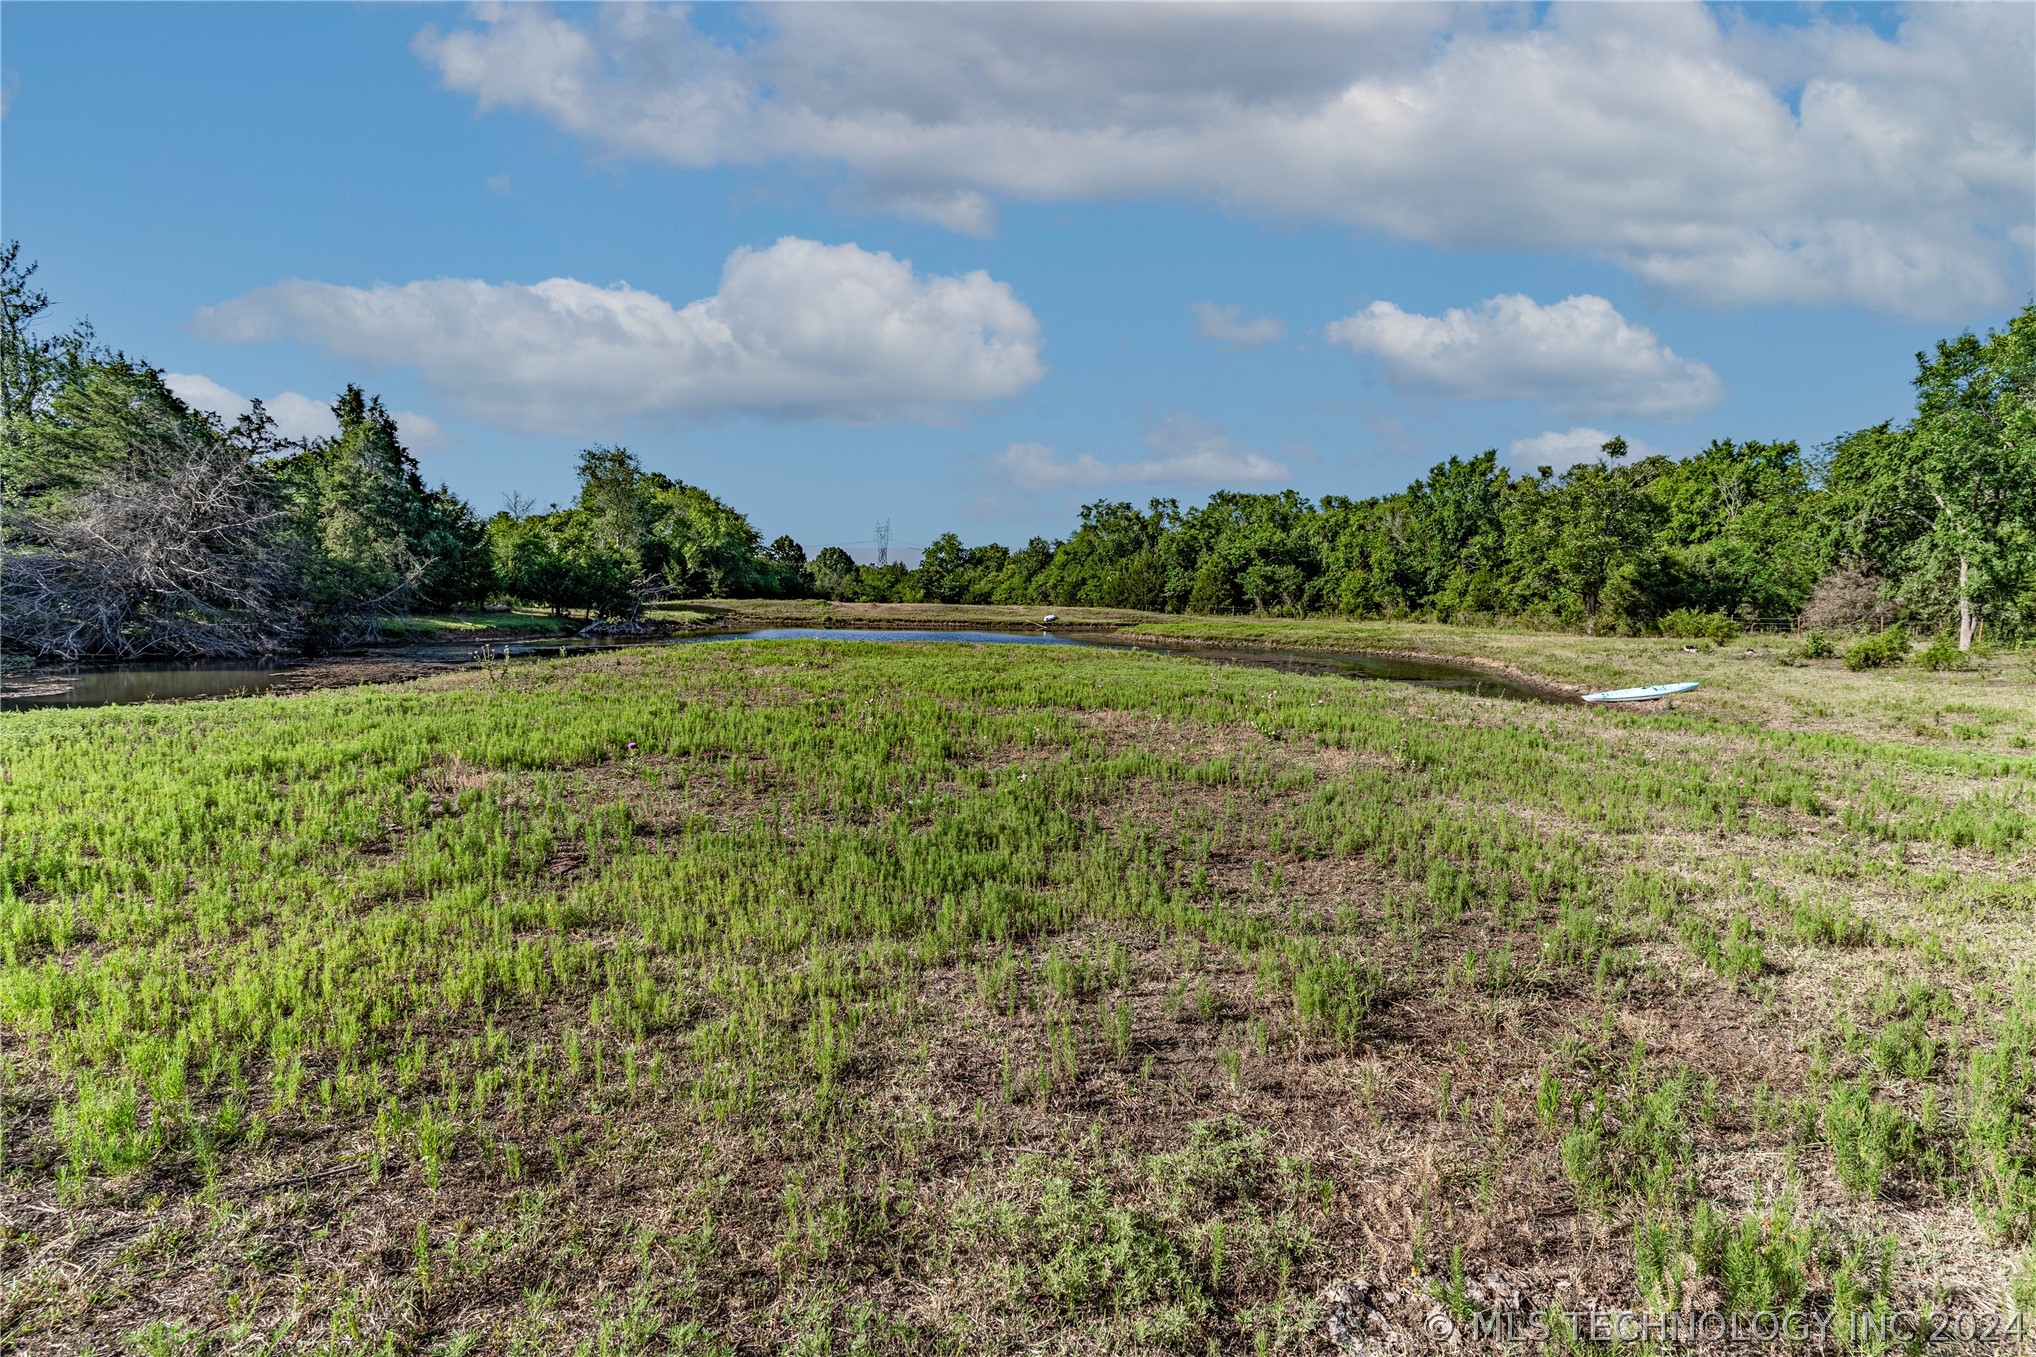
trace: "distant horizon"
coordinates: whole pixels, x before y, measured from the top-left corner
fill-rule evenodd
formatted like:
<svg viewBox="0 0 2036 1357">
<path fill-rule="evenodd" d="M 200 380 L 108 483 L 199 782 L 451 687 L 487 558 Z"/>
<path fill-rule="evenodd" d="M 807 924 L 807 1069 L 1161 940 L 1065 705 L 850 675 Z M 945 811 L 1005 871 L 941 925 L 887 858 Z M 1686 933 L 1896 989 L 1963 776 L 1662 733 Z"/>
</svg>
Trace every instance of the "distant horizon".
<svg viewBox="0 0 2036 1357">
<path fill-rule="evenodd" d="M 610 442 L 738 507 L 762 533 L 875 558 L 869 524 L 890 519 L 898 558 L 952 530 L 970 544 L 1066 536 L 1079 503 L 1291 488 L 1311 498 L 1394 494 L 1439 462 L 1493 448 L 1515 473 L 1588 459 L 1607 436 L 1678 457 L 1723 437 L 1818 444 L 1910 411 L 1913 354 L 1962 331 L 1997 328 L 2031 295 L 2036 234 L 2036 45 L 2027 5 L 1822 9 L 1556 6 L 1535 15 L 1422 6 L 1212 9 L 1104 6 L 700 9 L 15 5 L 3 11 L 7 234 L 39 263 L 60 324 L 88 315 L 105 340 L 158 367 L 184 399 L 229 416 L 258 396 L 292 434 L 321 432 L 331 396 L 350 380 L 382 395 L 430 478 L 490 513 L 510 494 L 569 503 L 578 448 Z"/>
</svg>

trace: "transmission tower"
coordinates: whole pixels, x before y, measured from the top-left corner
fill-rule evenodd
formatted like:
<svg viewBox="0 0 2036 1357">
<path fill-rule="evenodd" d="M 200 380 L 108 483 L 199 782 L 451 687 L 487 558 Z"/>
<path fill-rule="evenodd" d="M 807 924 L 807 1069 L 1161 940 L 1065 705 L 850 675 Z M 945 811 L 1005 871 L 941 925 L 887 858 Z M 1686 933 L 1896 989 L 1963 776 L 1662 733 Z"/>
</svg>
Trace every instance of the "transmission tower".
<svg viewBox="0 0 2036 1357">
<path fill-rule="evenodd" d="M 888 552 L 891 536 L 891 524 L 888 518 L 877 522 L 874 532 L 877 549 L 876 565 L 880 568 L 888 564 Z"/>
</svg>

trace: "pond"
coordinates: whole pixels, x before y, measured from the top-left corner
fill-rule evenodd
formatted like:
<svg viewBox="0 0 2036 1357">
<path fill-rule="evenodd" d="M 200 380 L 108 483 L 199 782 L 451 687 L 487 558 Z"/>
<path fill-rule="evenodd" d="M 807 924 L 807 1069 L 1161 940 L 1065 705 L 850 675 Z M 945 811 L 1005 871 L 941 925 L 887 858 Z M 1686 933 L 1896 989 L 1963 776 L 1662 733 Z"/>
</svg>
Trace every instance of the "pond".
<svg viewBox="0 0 2036 1357">
<path fill-rule="evenodd" d="M 1468 665 L 1371 653 L 1153 643 L 1106 635 L 1086 636 L 1044 631 L 1018 632 L 868 628 L 771 628 L 650 638 L 613 637 L 495 642 L 484 647 L 458 642 L 424 643 L 377 648 L 375 656 L 451 666 L 471 664 L 482 650 L 495 659 L 557 658 L 629 648 L 756 640 L 809 639 L 854 641 L 1075 646 L 1188 656 L 1219 663 L 1312 674 L 1331 674 L 1452 689 L 1479 696 L 1554 703 L 1574 701 L 1557 691 L 1492 674 Z M 251 663 L 160 662 L 39 672 L 33 690 L 0 696 L 0 709 L 82 707 L 256 694 L 303 670 L 302 662 Z"/>
<path fill-rule="evenodd" d="M 168 662 L 36 671 L 32 690 L 0 696 L 0 709 L 13 710 L 47 707 L 85 707 L 252 694 L 268 688 L 302 665 L 295 662 L 260 664 L 245 661 L 219 662 Z"/>
</svg>

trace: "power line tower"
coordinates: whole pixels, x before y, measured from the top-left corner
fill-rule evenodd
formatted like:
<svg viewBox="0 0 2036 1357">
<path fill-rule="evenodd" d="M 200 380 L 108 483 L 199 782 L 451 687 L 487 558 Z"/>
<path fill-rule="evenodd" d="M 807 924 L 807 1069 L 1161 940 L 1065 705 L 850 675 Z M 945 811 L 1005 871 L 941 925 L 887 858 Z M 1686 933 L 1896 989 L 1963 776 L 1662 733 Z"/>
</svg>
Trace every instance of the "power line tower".
<svg viewBox="0 0 2036 1357">
<path fill-rule="evenodd" d="M 891 536 L 891 524 L 888 518 L 877 522 L 874 532 L 877 549 L 876 565 L 880 568 L 888 564 L 888 553 Z"/>
</svg>

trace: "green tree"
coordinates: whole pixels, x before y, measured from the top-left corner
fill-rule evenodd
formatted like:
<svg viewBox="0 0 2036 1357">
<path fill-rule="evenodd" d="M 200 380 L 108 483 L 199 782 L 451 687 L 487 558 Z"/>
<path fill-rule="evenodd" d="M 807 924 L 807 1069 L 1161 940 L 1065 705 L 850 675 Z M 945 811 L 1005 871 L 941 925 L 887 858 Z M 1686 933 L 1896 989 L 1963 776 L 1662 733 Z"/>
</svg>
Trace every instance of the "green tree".
<svg viewBox="0 0 2036 1357">
<path fill-rule="evenodd" d="M 1605 590 L 1615 571 L 1648 537 L 1644 506 L 1629 468 L 1584 462 L 1568 470 L 1550 501 L 1548 521 L 1552 539 L 1549 562 L 1558 581 L 1580 604 L 1587 632 L 1595 634 Z M 1609 458 L 1615 450 L 1611 442 L 1603 446 Z"/>
<path fill-rule="evenodd" d="M 752 597 L 769 592 L 777 577 L 760 558 L 760 537 L 747 518 L 701 488 L 662 479 L 651 495 L 654 518 L 652 532 L 663 547 L 665 578 L 687 597 Z"/>
<path fill-rule="evenodd" d="M 1127 502 L 1097 501 L 1080 508 L 1081 523 L 1074 534 L 1056 549 L 1050 562 L 1035 580 L 1036 596 L 1043 601 L 1065 605 L 1159 608 L 1164 605 L 1165 575 L 1155 549 L 1180 517 L 1175 500 L 1153 499 L 1143 513 Z"/>
<path fill-rule="evenodd" d="M 336 437 L 318 441 L 286 459 L 277 470 L 290 495 L 299 529 L 313 549 L 310 586 L 315 607 L 325 616 L 362 618 L 370 627 L 378 614 L 406 610 L 417 597 L 428 563 L 410 537 L 415 511 L 425 492 L 413 459 L 401 443 L 395 422 L 377 398 L 368 398 L 359 386 L 349 384 L 331 406 L 340 428 Z"/>
<path fill-rule="evenodd" d="M 840 546 L 829 546 L 820 551 L 809 566 L 809 573 L 815 589 L 826 598 L 846 599 L 857 578 L 857 566 L 852 557 Z"/>
<path fill-rule="evenodd" d="M 991 603 L 998 582 L 1010 565 L 1013 553 L 1002 545 L 992 543 L 969 549 L 966 555 L 965 587 L 962 594 L 962 601 L 973 603 Z"/>
<path fill-rule="evenodd" d="M 501 589 L 516 599 L 552 609 L 555 615 L 574 603 L 566 563 L 540 518 L 504 511 L 490 519 L 487 526 L 495 577 Z"/>
<path fill-rule="evenodd" d="M 452 608 L 475 605 L 495 589 L 494 564 L 486 527 L 468 505 L 444 486 L 429 490 L 382 401 L 350 383 L 331 406 L 340 430 L 336 436 L 297 446 L 275 438 L 265 414 L 258 408 L 236 426 L 236 434 L 263 447 L 290 504 L 299 535 L 308 547 L 307 583 L 315 608 L 334 630 L 373 629 L 378 616 L 417 607 Z"/>
<path fill-rule="evenodd" d="M 961 602 L 966 596 L 969 586 L 969 554 L 956 534 L 949 532 L 941 535 L 924 550 L 917 572 L 920 594 L 925 601 L 947 603 Z"/>
<path fill-rule="evenodd" d="M 498 514 L 487 524 L 496 577 L 505 591 L 525 602 L 548 608 L 557 617 L 576 609 L 601 618 L 633 618 L 640 609 L 639 579 L 633 559 L 615 548 L 590 515 L 574 508 L 518 518 L 506 513 Z"/>
<path fill-rule="evenodd" d="M 1917 354 L 1917 414 L 1899 432 L 1883 426 L 1851 435 L 1836 446 L 1829 475 L 1832 490 L 1849 512 L 1846 526 L 1853 541 L 1878 562 L 1913 606 L 1936 606 L 1955 616 L 1960 650 L 1969 649 L 1990 615 L 2013 611 L 2036 573 L 2036 302 L 1982 340 L 1969 332 L 1938 344 L 1934 355 Z"/>
<path fill-rule="evenodd" d="M 987 602 L 1016 605 L 1034 604 L 1042 601 L 1038 582 L 1051 564 L 1060 544 L 1040 536 L 1033 536 L 1025 547 L 1009 553 L 984 585 Z"/>
<path fill-rule="evenodd" d="M 1332 495 L 1323 499 L 1324 529 L 1328 544 L 1325 555 L 1325 574 L 1332 585 L 1334 606 L 1350 615 L 1396 615 L 1412 610 L 1418 597 L 1413 552 L 1406 530 L 1407 514 L 1403 497 L 1355 501 Z"/>
<path fill-rule="evenodd" d="M 418 602 L 429 608 L 458 609 L 478 606 L 497 588 L 486 525 L 465 501 L 442 485 L 423 494 L 412 506 L 411 541 L 423 563 L 417 587 Z"/>
<path fill-rule="evenodd" d="M 916 590 L 912 588 L 911 572 L 901 561 L 892 560 L 881 566 L 873 564 L 858 566 L 852 596 L 857 600 L 871 602 L 909 602 L 918 601 Z"/>
<path fill-rule="evenodd" d="M 1497 564 L 1502 553 L 1499 510 L 1509 476 L 1497 467 L 1497 450 L 1488 450 L 1470 459 L 1452 458 L 1431 468 L 1427 477 L 1411 486 L 1402 498 L 1404 513 L 1399 539 L 1403 545 L 1401 573 L 1404 588 L 1415 608 L 1447 611 L 1460 600 L 1483 600 L 1486 587 L 1473 581 Z"/>
<path fill-rule="evenodd" d="M 37 324 L 52 306 L 49 296 L 32 283 L 39 266 L 22 260 L 18 241 L 10 241 L 0 248 L 0 431 L 13 430 L 22 423 L 47 416 L 50 403 L 57 391 L 76 383 L 89 359 L 102 357 L 89 322 L 80 322 L 67 332 L 43 334 Z"/>
<path fill-rule="evenodd" d="M 652 502 L 655 490 L 633 454 L 620 446 L 596 446 L 581 451 L 577 466 L 580 489 L 577 503 L 596 542 L 642 566 L 643 545 L 657 511 Z"/>
<path fill-rule="evenodd" d="M 1321 572 L 1323 549 L 1318 517 L 1309 501 L 1290 490 L 1268 495 L 1217 491 L 1205 506 L 1185 513 L 1171 512 L 1154 550 L 1166 571 L 1164 606 L 1207 612 L 1230 611 L 1248 601 L 1258 611 L 1306 611 L 1311 591 Z"/>
</svg>

